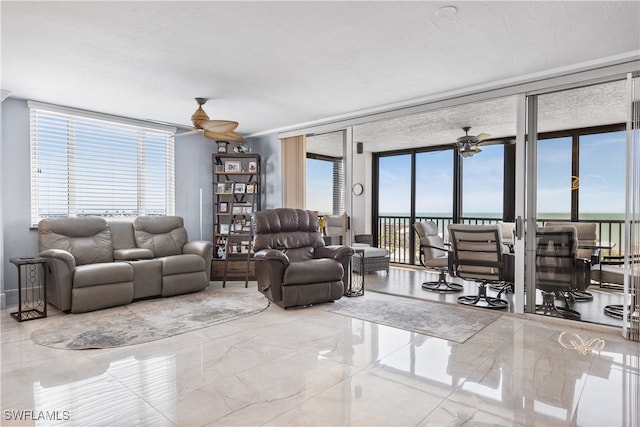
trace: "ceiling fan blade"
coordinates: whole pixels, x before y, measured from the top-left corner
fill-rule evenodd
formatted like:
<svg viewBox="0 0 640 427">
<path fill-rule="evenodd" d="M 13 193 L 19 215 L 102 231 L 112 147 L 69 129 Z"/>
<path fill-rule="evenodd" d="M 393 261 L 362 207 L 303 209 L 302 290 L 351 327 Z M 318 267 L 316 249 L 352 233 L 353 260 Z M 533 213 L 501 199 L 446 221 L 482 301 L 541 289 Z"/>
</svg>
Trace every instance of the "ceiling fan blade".
<svg viewBox="0 0 640 427">
<path fill-rule="evenodd" d="M 477 138 L 478 142 L 480 142 L 491 137 L 491 135 L 486 133 L 481 133 L 476 136 L 476 140 Z"/>
<path fill-rule="evenodd" d="M 198 123 L 200 127 L 206 130 L 216 132 L 222 132 L 222 133 L 234 131 L 238 126 L 238 122 L 233 121 L 221 120 L 207 120 L 205 121 L 201 121 Z"/>
<path fill-rule="evenodd" d="M 238 133 L 233 131 L 225 132 L 219 132 L 207 130 L 203 131 L 203 136 L 209 139 L 220 141 L 242 141 L 244 137 Z"/>
</svg>

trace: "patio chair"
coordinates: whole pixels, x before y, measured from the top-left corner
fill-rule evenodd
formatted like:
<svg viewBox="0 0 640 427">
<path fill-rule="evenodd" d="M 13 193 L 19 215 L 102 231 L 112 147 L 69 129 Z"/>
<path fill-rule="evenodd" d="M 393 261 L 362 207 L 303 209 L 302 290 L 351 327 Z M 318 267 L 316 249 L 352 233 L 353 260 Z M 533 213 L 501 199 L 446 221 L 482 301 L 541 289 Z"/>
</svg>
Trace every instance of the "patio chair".
<svg viewBox="0 0 640 427">
<path fill-rule="evenodd" d="M 597 227 L 596 223 L 588 222 L 571 222 L 549 221 L 544 223 L 544 227 L 571 226 L 575 227 L 576 231 L 577 247 L 576 251 L 577 257 L 587 260 L 593 265 L 598 264 L 600 259 L 600 249 L 596 246 L 597 234 Z M 593 300 L 593 296 L 587 289 L 591 281 L 590 277 L 585 277 L 585 282 L 584 286 L 578 286 L 582 289 L 574 289 L 569 292 L 571 300 L 580 302 Z"/>
<path fill-rule="evenodd" d="M 435 270 L 439 272 L 439 277 L 437 281 L 422 282 L 422 288 L 426 290 L 444 293 L 451 292 L 460 292 L 464 289 L 462 284 L 447 282 L 447 276 L 449 265 L 449 251 L 445 246 L 445 242 L 438 233 L 437 225 L 431 221 L 419 221 L 414 224 L 414 230 L 420 242 L 419 255 L 420 264 L 425 268 Z"/>
<path fill-rule="evenodd" d="M 499 225 L 490 225 L 450 224 L 448 228 L 453 252 L 453 256 L 450 273 L 454 276 L 478 282 L 478 295 L 467 295 L 458 297 L 458 303 L 492 309 L 505 309 L 509 306 L 507 301 L 500 298 L 507 285 L 507 271 L 513 271 L 508 265 L 513 263 L 513 255 L 509 254 L 509 249 L 502 242 L 502 235 Z M 496 297 L 487 296 L 487 287 L 489 283 L 496 283 L 502 286 Z"/>
<path fill-rule="evenodd" d="M 344 245 L 346 242 L 346 235 L 348 228 L 348 218 L 346 213 L 341 215 L 324 215 L 325 225 L 324 230 L 325 234 L 323 237 L 326 245 Z"/>
<path fill-rule="evenodd" d="M 583 264 L 589 262 L 577 256 L 577 232 L 574 226 L 559 226 L 541 227 L 537 229 L 536 262 L 536 287 L 542 292 L 542 304 L 536 305 L 536 314 L 579 320 L 581 316 L 579 312 L 570 308 L 572 302 L 568 294 L 581 281 L 584 268 Z M 559 307 L 555 305 L 555 298 L 563 298 L 566 307 Z"/>
<path fill-rule="evenodd" d="M 625 255 L 615 256 L 604 256 L 598 265 L 592 266 L 591 271 L 592 279 L 600 283 L 600 288 L 609 288 L 623 290 L 624 286 L 625 274 L 629 274 L 636 282 L 640 282 L 640 254 L 632 254 L 628 256 L 628 266 L 625 266 Z M 623 319 L 623 304 L 609 304 L 604 307 L 604 313 L 609 316 L 620 319 Z M 632 295 L 627 295 L 628 299 Z"/>
</svg>

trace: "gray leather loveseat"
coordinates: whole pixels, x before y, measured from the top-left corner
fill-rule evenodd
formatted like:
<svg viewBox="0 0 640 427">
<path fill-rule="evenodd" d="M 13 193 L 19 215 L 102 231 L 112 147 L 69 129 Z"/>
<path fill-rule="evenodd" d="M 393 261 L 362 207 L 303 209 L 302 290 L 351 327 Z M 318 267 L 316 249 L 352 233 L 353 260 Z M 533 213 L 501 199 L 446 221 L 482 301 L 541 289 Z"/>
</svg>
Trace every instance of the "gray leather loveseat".
<svg viewBox="0 0 640 427">
<path fill-rule="evenodd" d="M 182 218 L 174 216 L 142 216 L 131 221 L 119 220 L 106 220 L 100 217 L 83 217 L 44 219 L 38 224 L 40 256 L 47 258 L 47 286 L 48 302 L 62 311 L 83 312 L 130 303 L 136 299 L 157 296 L 168 296 L 205 290 L 209 283 L 213 246 L 211 242 L 199 241 L 189 242 Z"/>
</svg>

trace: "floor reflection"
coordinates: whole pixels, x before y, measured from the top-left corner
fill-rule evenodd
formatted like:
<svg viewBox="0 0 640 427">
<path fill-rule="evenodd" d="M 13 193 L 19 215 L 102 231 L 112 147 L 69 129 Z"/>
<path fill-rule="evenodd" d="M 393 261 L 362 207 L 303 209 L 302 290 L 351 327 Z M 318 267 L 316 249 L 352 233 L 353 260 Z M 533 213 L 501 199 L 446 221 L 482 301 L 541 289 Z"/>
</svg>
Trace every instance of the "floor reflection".
<svg viewBox="0 0 640 427">
<path fill-rule="evenodd" d="M 166 339 L 123 348 L 81 351 L 57 350 L 39 346 L 30 339 L 30 332 L 48 319 L 18 323 L 3 309 L 1 343 L 3 425 L 116 425 L 120 426 L 159 425 L 297 425 L 404 425 L 617 426 L 638 426 L 638 391 L 640 387 L 640 347 L 637 342 L 625 341 L 614 328 L 586 329 L 578 322 L 544 322 L 505 314 L 462 343 L 458 343 L 332 313 L 319 306 L 285 310 L 273 305 L 256 315 Z M 391 288 L 413 283 L 418 289 L 425 276 L 400 269 L 382 280 Z M 50 417 L 69 417 L 65 419 L 18 421 L 15 416 L 26 411 L 36 415 L 49 411 Z M 257 292 L 254 282 L 245 290 L 243 281 L 227 285 L 247 292 Z M 392 304 L 399 296 L 383 295 Z M 479 309 L 468 309 L 470 316 Z"/>
<path fill-rule="evenodd" d="M 465 281 L 458 278 L 447 279 L 463 285 L 464 289 L 461 293 L 442 293 L 422 290 L 421 282 L 438 280 L 438 273 L 427 271 L 422 267 L 400 266 L 392 266 L 388 273 L 381 272 L 365 275 L 365 288 L 370 291 L 381 292 L 435 301 L 457 304 L 457 298 L 462 295 L 477 295 L 477 283 L 472 281 Z M 597 285 L 592 285 L 587 289 L 594 296 L 592 301 L 578 301 L 571 306 L 581 314 L 581 321 L 617 327 L 621 328 L 623 324 L 622 320 L 604 314 L 604 306 L 623 303 L 623 296 L 621 292 L 615 290 L 601 288 Z M 514 294 L 505 292 L 502 296 L 509 304 L 507 311 L 514 313 Z M 488 290 L 488 295 L 495 296 L 497 291 Z M 538 294 L 538 303 L 542 303 L 542 297 Z M 555 302 L 562 305 L 562 301 Z"/>
</svg>

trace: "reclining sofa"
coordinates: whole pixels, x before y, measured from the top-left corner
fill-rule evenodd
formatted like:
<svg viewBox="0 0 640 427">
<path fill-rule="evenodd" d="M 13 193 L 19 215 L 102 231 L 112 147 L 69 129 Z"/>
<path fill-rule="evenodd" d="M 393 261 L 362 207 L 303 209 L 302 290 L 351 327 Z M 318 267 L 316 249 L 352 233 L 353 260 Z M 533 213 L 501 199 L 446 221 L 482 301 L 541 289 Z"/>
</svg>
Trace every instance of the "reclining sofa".
<svg viewBox="0 0 640 427">
<path fill-rule="evenodd" d="M 213 247 L 212 242 L 198 241 L 189 242 L 182 218 L 174 216 L 141 216 L 132 221 L 120 220 L 106 220 L 100 217 L 79 217 L 43 219 L 38 226 L 40 256 L 47 259 L 47 290 L 48 302 L 62 311 L 78 313 L 127 304 L 137 299 L 159 296 L 169 296 L 200 291 L 208 287 Z"/>
</svg>

